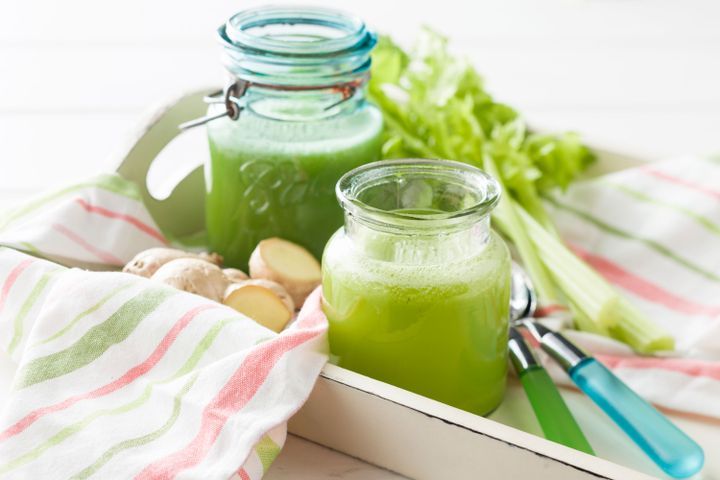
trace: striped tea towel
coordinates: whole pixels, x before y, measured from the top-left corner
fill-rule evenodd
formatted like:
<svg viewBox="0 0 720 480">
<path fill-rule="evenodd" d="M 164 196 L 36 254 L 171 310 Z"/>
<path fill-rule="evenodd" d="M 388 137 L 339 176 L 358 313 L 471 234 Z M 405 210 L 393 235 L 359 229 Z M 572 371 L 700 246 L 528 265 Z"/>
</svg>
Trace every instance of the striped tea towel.
<svg viewBox="0 0 720 480">
<path fill-rule="evenodd" d="M 0 478 L 135 478 L 260 479 L 284 444 L 287 419 L 303 405 L 326 359 L 326 320 L 321 311 L 319 290 L 311 295 L 295 322 L 279 335 L 222 305 L 139 277 L 115 272 L 92 272 L 66 267 L 22 253 L 17 248 L 75 265 L 122 265 L 140 250 L 167 243 L 142 204 L 133 185 L 116 176 L 104 176 L 26 204 L 0 218 L 0 244 L 16 248 L 0 247 L 0 343 L 18 366 L 11 393 L 0 416 Z"/>
<path fill-rule="evenodd" d="M 0 211 L 0 244 L 56 260 L 70 266 L 103 265 L 114 267 L 122 266 L 141 250 L 149 248 L 166 246 L 168 241 L 159 230 L 141 200 L 140 193 L 134 184 L 117 175 L 103 175 L 35 199 L 6 213 Z"/>
<path fill-rule="evenodd" d="M 654 163 L 608 175 L 592 181 L 577 183 L 567 194 L 548 204 L 562 236 L 573 249 L 653 320 L 674 335 L 678 352 L 673 357 L 642 357 L 634 355 L 625 346 L 594 335 L 579 333 L 572 335 L 646 399 L 667 408 L 720 418 L 720 278 L 720 161 L 711 159 L 679 158 L 668 162 Z M 561 373 L 555 378 L 566 380 Z"/>
</svg>

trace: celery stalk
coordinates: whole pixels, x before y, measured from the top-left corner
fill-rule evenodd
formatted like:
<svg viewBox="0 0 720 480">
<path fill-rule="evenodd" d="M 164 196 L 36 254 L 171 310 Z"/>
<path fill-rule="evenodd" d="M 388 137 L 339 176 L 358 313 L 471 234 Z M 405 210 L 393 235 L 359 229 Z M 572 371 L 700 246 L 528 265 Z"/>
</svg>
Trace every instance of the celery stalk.
<svg viewBox="0 0 720 480">
<path fill-rule="evenodd" d="M 535 190 L 521 190 L 516 193 L 516 199 L 518 202 L 525 210 L 529 214 L 549 233 L 558 238 L 560 237 L 551 219 L 544 206 L 540 197 Z"/>
<path fill-rule="evenodd" d="M 674 342 L 674 338 L 649 320 L 631 304 L 622 298 L 619 305 L 623 321 L 618 322 L 615 326 L 609 329 L 611 336 L 630 345 L 639 352 L 644 353 L 649 353 L 666 350 L 673 350 L 675 347 Z"/>
<path fill-rule="evenodd" d="M 570 306 L 573 316 L 573 320 L 577 329 L 609 337 L 610 335 L 608 329 L 601 326 L 585 315 L 585 313 L 576 305 L 570 302 Z"/>
<path fill-rule="evenodd" d="M 558 299 L 555 286 L 538 255 L 523 225 L 522 221 L 518 216 L 513 202 L 503 188 L 503 193 L 497 206 L 493 212 L 492 217 L 494 223 L 505 236 L 511 239 L 517 250 L 523 262 L 524 267 L 534 286 L 541 302 L 546 303 L 556 303 Z M 484 166 L 485 170 L 496 179 L 500 178 L 493 160 L 490 156 L 486 156 Z"/>
<path fill-rule="evenodd" d="M 628 302 L 620 297 L 612 286 L 550 234 L 545 231 L 530 215 L 521 208 L 517 208 L 516 212 L 538 251 L 542 253 L 541 259 L 569 302 L 584 316 L 592 321 L 598 329 L 608 331 L 611 336 L 626 343 L 639 352 L 648 353 L 660 350 L 673 350 L 675 341 L 666 331 L 646 318 Z M 587 329 L 587 325 L 577 323 L 580 328 Z"/>
</svg>

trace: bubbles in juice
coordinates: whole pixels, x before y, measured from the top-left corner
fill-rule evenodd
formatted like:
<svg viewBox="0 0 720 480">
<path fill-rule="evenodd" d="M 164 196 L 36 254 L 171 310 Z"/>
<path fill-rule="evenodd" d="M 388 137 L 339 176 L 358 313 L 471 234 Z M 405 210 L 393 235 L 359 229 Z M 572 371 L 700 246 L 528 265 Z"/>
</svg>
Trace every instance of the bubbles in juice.
<svg viewBox="0 0 720 480">
<path fill-rule="evenodd" d="M 211 158 L 205 173 L 207 186 L 206 207 L 206 223 L 210 247 L 224 256 L 227 265 L 245 269 L 250 255 L 259 241 L 269 237 L 278 236 L 302 245 L 319 258 L 328 239 L 342 223 L 342 211 L 335 198 L 335 185 L 340 176 L 358 166 L 378 159 L 380 147 L 381 116 L 374 107 L 366 107 L 347 115 L 311 122 L 282 121 L 259 117 L 245 112 L 236 121 L 221 119 L 208 124 Z"/>
<path fill-rule="evenodd" d="M 330 322 L 330 345 L 334 360 L 338 365 L 474 413 L 484 415 L 493 410 L 501 400 L 505 387 L 510 275 L 510 260 L 506 245 L 492 232 L 486 246 L 475 255 L 450 262 L 444 261 L 433 264 L 405 264 L 374 259 L 359 253 L 341 230 L 331 241 L 323 259 L 324 276 L 323 280 L 324 308 Z"/>
</svg>

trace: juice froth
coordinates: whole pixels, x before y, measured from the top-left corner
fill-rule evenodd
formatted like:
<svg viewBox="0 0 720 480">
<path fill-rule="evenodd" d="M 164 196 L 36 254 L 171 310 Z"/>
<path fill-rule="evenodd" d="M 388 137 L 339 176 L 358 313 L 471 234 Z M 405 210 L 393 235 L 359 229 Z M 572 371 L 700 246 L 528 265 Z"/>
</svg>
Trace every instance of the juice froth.
<svg viewBox="0 0 720 480">
<path fill-rule="evenodd" d="M 507 351 L 510 258 L 506 246 L 495 233 L 490 233 L 486 246 L 473 256 L 442 263 L 404 264 L 375 259 L 359 252 L 348 237 L 340 230 L 332 239 L 323 259 L 323 281 L 324 309 L 330 322 L 330 344 L 334 362 L 341 366 L 474 413 L 484 415 L 493 410 L 500 402 L 504 393 L 507 362 Z M 370 248 L 382 249 L 389 246 L 370 244 Z M 429 245 L 423 244 L 420 250 L 427 250 Z"/>
</svg>

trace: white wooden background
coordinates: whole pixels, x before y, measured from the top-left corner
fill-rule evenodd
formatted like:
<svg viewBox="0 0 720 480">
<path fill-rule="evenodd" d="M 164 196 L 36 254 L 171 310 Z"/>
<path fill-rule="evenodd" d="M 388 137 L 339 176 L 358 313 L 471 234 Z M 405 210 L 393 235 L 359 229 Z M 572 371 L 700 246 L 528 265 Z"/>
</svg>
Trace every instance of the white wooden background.
<svg viewBox="0 0 720 480">
<path fill-rule="evenodd" d="M 471 57 L 498 98 L 519 108 L 537 127 L 578 130 L 591 141 L 656 159 L 686 153 L 720 152 L 720 2 L 714 0 L 523 0 L 467 1 L 313 0 L 360 14 L 380 31 L 391 34 L 402 42 L 409 42 L 421 24 L 430 25 L 452 37 L 454 49 Z M 124 0 L 115 2 L 91 0 L 3 0 L 0 4 L 0 206 L 46 188 L 114 168 L 111 154 L 147 108 L 171 94 L 194 87 L 219 84 L 222 79 L 214 30 L 234 11 L 265 2 L 255 1 Z M 397 478 L 306 442 L 293 440 L 269 476 L 273 479 L 335 478 L 362 479 Z M 196 148 L 175 161 L 202 161 L 206 152 Z"/>
<path fill-rule="evenodd" d="M 456 50 L 472 57 L 497 97 L 518 107 L 534 123 L 543 127 L 576 129 L 592 139 L 654 157 L 720 149 L 720 6 L 716 0 L 470 0 L 464 1 L 315 0 L 358 13 L 379 30 L 408 42 L 421 24 L 429 24 L 452 37 Z M 72 0 L 2 0 L 0 16 L 0 188 L 15 195 L 70 180 L 84 174 L 112 169 L 108 156 L 145 109 L 173 92 L 195 86 L 217 84 L 222 80 L 214 31 L 233 11 L 263 2 L 252 0 L 229 1 L 133 0 L 114 1 Z"/>
</svg>

